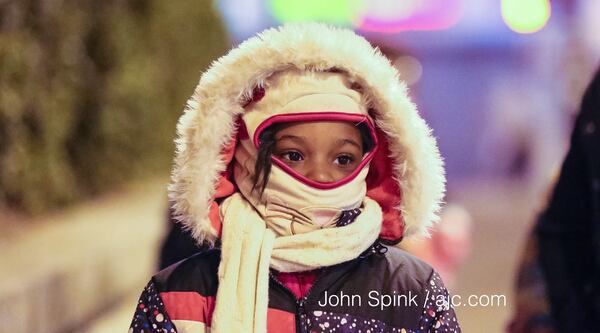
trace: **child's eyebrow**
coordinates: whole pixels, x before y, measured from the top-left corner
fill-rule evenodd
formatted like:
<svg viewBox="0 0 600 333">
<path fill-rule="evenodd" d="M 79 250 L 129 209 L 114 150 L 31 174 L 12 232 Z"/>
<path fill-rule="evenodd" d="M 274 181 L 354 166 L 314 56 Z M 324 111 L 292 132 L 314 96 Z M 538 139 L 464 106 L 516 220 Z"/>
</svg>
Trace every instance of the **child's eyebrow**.
<svg viewBox="0 0 600 333">
<path fill-rule="evenodd" d="M 277 141 L 288 140 L 294 141 L 300 143 L 307 141 L 306 137 L 302 136 L 298 136 L 289 134 L 286 134 L 276 139 Z M 343 138 L 345 139 L 340 139 L 336 140 L 337 144 L 341 146 L 348 144 L 354 146 L 359 149 L 363 149 L 361 145 L 355 141 L 351 139 Z"/>
<path fill-rule="evenodd" d="M 286 139 L 298 142 L 302 142 L 306 141 L 306 137 L 302 136 L 297 136 L 289 134 L 285 134 L 278 138 L 277 137 L 277 141 L 285 140 Z"/>
<path fill-rule="evenodd" d="M 362 149 L 362 146 L 355 141 L 350 139 L 339 139 L 337 140 L 339 144 L 339 145 L 343 145 L 348 144 L 352 145 L 358 148 L 358 149 Z"/>
</svg>

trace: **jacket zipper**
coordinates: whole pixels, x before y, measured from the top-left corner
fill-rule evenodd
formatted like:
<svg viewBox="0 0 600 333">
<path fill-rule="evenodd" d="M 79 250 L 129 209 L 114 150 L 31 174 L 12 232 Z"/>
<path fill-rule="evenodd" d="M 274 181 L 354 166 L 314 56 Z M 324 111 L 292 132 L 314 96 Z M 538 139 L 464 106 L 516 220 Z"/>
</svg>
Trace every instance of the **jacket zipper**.
<svg viewBox="0 0 600 333">
<path fill-rule="evenodd" d="M 325 274 L 329 267 L 324 267 L 318 275 L 313 283 L 304 296 L 299 299 L 297 299 L 295 294 L 288 288 L 284 285 L 275 277 L 271 271 L 269 271 L 269 277 L 295 301 L 296 305 L 296 312 L 295 316 L 296 322 L 296 332 L 302 332 L 302 327 L 301 323 L 302 315 L 306 313 L 306 303 L 313 290 L 315 286 L 322 278 Z M 353 260 L 363 260 L 368 257 L 376 253 L 382 254 L 387 252 L 387 248 L 382 244 L 378 240 L 376 242 L 355 259 Z M 381 250 L 385 248 L 385 251 Z"/>
<path fill-rule="evenodd" d="M 304 296 L 296 300 L 297 310 L 297 316 L 298 320 L 297 325 L 297 331 L 302 332 L 301 328 L 302 324 L 301 320 L 302 314 L 306 314 L 306 303 L 311 293 L 315 286 L 322 278 L 328 270 L 329 267 L 324 267 L 318 275 L 315 280 L 311 286 L 307 291 Z"/>
<path fill-rule="evenodd" d="M 296 323 L 296 332 L 301 332 L 301 319 L 299 315 L 299 310 L 301 306 L 299 302 L 300 300 L 297 299 L 295 294 L 288 288 L 284 285 L 275 277 L 271 271 L 269 271 L 269 276 L 272 281 L 273 281 L 283 290 L 295 301 L 296 305 L 295 321 Z"/>
</svg>

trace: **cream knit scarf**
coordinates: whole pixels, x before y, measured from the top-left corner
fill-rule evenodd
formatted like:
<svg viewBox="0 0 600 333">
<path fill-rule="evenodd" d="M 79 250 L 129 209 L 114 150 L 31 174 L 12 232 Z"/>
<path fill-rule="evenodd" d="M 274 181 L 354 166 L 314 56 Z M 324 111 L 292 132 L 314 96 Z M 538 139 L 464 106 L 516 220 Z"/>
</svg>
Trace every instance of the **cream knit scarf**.
<svg viewBox="0 0 600 333">
<path fill-rule="evenodd" d="M 211 332 L 227 333 L 234 332 L 266 333 L 268 300 L 269 272 L 270 267 L 282 272 L 294 272 L 310 270 L 349 261 L 357 257 L 377 240 L 381 228 L 382 212 L 377 202 L 367 197 L 363 201 L 362 212 L 353 223 L 342 227 L 319 229 L 305 233 L 276 237 L 272 230 L 268 229 L 265 222 L 250 203 L 237 192 L 222 203 L 223 220 L 221 261 L 218 272 L 219 286 L 213 315 Z"/>
</svg>

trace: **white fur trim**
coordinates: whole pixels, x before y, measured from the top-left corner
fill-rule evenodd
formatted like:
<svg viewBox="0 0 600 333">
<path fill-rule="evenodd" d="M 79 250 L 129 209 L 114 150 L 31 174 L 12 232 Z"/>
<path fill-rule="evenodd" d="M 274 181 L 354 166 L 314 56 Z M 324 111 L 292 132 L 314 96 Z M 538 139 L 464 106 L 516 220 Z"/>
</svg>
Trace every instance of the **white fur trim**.
<svg viewBox="0 0 600 333">
<path fill-rule="evenodd" d="M 277 28 L 269 29 L 246 41 L 215 62 L 202 76 L 193 96 L 189 99 L 184 114 L 179 120 L 176 156 L 169 193 L 176 217 L 190 230 L 198 241 L 214 241 L 216 235 L 208 219 L 209 204 L 213 196 L 219 175 L 227 167 L 220 156 L 221 148 L 230 142 L 234 131 L 236 117 L 244 111 L 241 105 L 243 101 L 251 96 L 254 87 L 261 86 L 271 74 L 289 68 L 313 70 L 341 69 L 363 87 L 377 113 L 374 122 L 387 134 L 396 177 L 402 190 L 402 201 L 399 207 L 405 221 L 405 237 L 416 235 L 427 235 L 428 228 L 439 219 L 437 215 L 445 189 L 445 179 L 442 160 L 430 129 L 418 114 L 415 106 L 409 99 L 405 83 L 400 81 L 398 72 L 384 56 L 364 39 L 348 29 L 335 28 L 316 23 L 293 23 Z"/>
</svg>

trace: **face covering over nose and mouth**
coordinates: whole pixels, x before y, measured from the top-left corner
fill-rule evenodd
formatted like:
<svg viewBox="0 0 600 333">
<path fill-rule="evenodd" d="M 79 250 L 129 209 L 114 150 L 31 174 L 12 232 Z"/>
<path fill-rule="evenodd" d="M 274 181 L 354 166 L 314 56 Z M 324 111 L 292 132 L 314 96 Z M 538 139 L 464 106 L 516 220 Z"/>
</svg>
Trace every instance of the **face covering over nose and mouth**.
<svg viewBox="0 0 600 333">
<path fill-rule="evenodd" d="M 278 236 L 290 235 L 304 233 L 323 228 L 334 227 L 342 211 L 360 208 L 366 193 L 366 177 L 368 173 L 368 166 L 364 167 L 354 179 L 338 187 L 331 189 L 317 189 L 301 182 L 276 165 L 272 164 L 269 180 L 261 197 L 257 189 L 252 190 L 254 168 L 256 160 L 249 150 L 253 149 L 252 143 L 248 140 L 243 140 L 236 151 L 235 156 L 234 176 L 239 189 L 242 194 L 255 208 L 264 220 L 268 227 Z"/>
<path fill-rule="evenodd" d="M 304 233 L 319 229 L 334 227 L 342 211 L 360 208 L 366 194 L 366 178 L 369 170 L 368 163 L 361 164 L 362 168 L 358 173 L 354 173 L 341 181 L 341 185 L 333 188 L 317 188 L 303 181 L 298 174 L 289 174 L 294 171 L 285 170 L 276 163 L 272 164 L 268 182 L 262 195 L 253 186 L 254 173 L 257 153 L 256 142 L 253 138 L 263 123 L 279 115 L 297 115 L 297 121 L 302 121 L 302 116 L 320 113 L 341 113 L 367 116 L 367 112 L 361 101 L 361 96 L 357 91 L 350 89 L 344 75 L 337 73 L 327 73 L 290 71 L 278 74 L 270 80 L 264 98 L 249 108 L 243 118 L 249 139 L 240 140 L 234 156 L 234 178 L 241 193 L 252 205 L 264 220 L 267 226 L 278 236 L 284 236 Z"/>
</svg>

